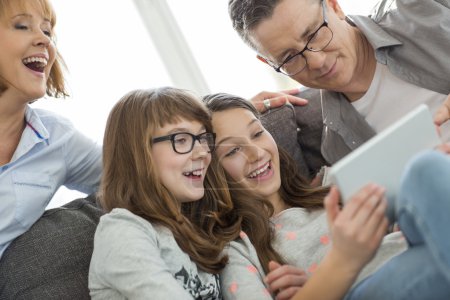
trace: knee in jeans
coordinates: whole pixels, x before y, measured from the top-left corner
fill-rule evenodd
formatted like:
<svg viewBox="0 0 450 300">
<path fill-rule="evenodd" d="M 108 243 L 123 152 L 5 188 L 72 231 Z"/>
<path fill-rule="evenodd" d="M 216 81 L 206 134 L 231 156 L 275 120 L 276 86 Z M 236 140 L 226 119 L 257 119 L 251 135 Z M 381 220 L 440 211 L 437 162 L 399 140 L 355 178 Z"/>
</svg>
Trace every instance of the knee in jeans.
<svg viewBox="0 0 450 300">
<path fill-rule="evenodd" d="M 423 152 L 414 157 L 408 164 L 405 170 L 402 181 L 402 187 L 407 186 L 420 186 L 437 184 L 439 181 L 438 179 L 445 173 L 450 171 L 450 159 L 445 155 L 439 152 L 430 150 L 429 151 Z"/>
</svg>

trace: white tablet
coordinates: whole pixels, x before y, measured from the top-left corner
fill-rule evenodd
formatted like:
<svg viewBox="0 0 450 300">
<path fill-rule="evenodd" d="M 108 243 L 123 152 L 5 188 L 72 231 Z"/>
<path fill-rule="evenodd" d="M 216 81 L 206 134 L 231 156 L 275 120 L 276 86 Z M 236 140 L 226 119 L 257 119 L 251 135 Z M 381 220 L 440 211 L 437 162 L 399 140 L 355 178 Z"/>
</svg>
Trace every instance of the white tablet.
<svg viewBox="0 0 450 300">
<path fill-rule="evenodd" d="M 385 187 L 388 204 L 387 215 L 391 223 L 394 219 L 395 213 L 395 199 L 399 189 L 400 179 L 406 164 L 413 156 L 421 151 L 432 148 L 441 143 L 433 122 L 431 113 L 426 105 L 422 104 L 389 127 L 382 131 L 339 161 L 331 167 L 328 173 L 328 181 L 337 185 L 341 193 L 341 196 L 344 203 L 361 188 L 366 184 L 372 182 Z"/>
</svg>

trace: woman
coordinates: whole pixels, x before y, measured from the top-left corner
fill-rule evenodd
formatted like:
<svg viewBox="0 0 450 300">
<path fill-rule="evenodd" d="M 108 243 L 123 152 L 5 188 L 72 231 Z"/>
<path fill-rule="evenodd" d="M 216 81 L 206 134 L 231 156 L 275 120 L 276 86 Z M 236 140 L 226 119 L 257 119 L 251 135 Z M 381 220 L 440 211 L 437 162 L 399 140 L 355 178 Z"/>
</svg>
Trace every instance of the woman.
<svg viewBox="0 0 450 300">
<path fill-rule="evenodd" d="M 216 154 L 234 187 L 231 191 L 237 212 L 241 201 L 249 201 L 233 191 L 252 190 L 269 201 L 256 211 L 265 218 L 266 222 L 257 226 L 243 221 L 243 232 L 239 239 L 230 244 L 229 263 L 221 274 L 225 299 L 270 299 L 275 296 L 279 299 L 289 299 L 295 289 L 299 292 L 296 299 L 340 299 L 344 297 L 352 285 L 357 283 L 348 295 L 349 299 L 402 299 L 398 297 L 426 297 L 433 294 L 437 299 L 449 292 L 449 283 L 433 262 L 435 256 L 426 251 L 431 243 L 416 245 L 403 252 L 405 245 L 399 232 L 385 236 L 387 221 L 384 215 L 386 204 L 383 188 L 371 184 L 361 189 L 343 209 L 339 210 L 339 192 L 333 187 L 324 201 L 320 200 L 326 192 L 322 189 L 312 189 L 303 184 L 293 168 L 294 164 L 283 152 L 278 150 L 272 138 L 259 122 L 256 110 L 245 99 L 225 94 L 217 94 L 204 98 L 212 114 L 213 127 L 216 134 Z M 276 276 L 264 275 L 278 266 L 272 260 L 293 265 L 306 270 L 310 278 L 302 288 L 278 289 Z M 430 286 L 421 286 L 414 282 L 406 283 L 392 278 L 391 273 L 398 272 L 398 277 L 406 281 L 413 270 L 417 273 L 421 268 L 430 272 L 420 278 Z M 405 224 L 406 233 L 413 226 Z M 430 259 L 425 265 L 422 255 Z M 386 261 L 397 254 L 397 256 L 379 268 Z M 411 292 L 416 286 L 420 286 L 418 291 Z M 409 243 L 411 234 L 405 235 Z M 359 271 L 370 261 L 362 273 Z M 325 227 L 328 219 L 330 230 Z M 403 264 L 408 261 L 408 270 Z M 448 249 L 441 245 L 438 249 Z M 325 281 L 328 287 L 322 288 Z M 372 259 L 376 250 L 378 254 Z M 261 204 L 252 203 L 256 207 Z M 321 208 L 325 205 L 326 212 Z"/>
<path fill-rule="evenodd" d="M 31 108 L 28 104 L 46 95 L 57 97 L 67 96 L 62 70 L 62 60 L 55 46 L 53 29 L 56 21 L 55 14 L 48 0 L 0 0 L 0 140 L 0 194 L 2 200 L 0 204 L 0 257 L 13 239 L 25 232 L 42 214 L 55 192 L 61 185 L 87 193 L 93 193 L 99 184 L 101 172 L 101 152 L 99 147 L 75 130 L 70 122 L 50 112 Z"/>
<path fill-rule="evenodd" d="M 226 265 L 227 257 L 221 254 L 225 244 L 239 235 L 240 222 L 228 222 L 227 215 L 232 206 L 223 171 L 215 160 L 211 161 L 211 153 L 215 147 L 209 113 L 200 100 L 185 91 L 172 88 L 162 88 L 153 90 L 139 90 L 128 93 L 115 105 L 108 119 L 104 140 L 104 171 L 100 191 L 101 203 L 109 213 L 101 218 L 94 240 L 94 250 L 90 266 L 89 285 L 93 299 L 217 299 L 222 297 L 217 273 Z"/>
</svg>

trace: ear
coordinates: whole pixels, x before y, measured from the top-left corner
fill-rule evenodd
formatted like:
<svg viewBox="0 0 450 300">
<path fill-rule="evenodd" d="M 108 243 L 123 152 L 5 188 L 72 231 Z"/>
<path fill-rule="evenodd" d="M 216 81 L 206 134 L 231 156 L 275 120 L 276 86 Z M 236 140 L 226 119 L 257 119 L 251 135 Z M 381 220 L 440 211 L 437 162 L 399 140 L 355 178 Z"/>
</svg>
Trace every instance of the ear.
<svg viewBox="0 0 450 300">
<path fill-rule="evenodd" d="M 328 9 L 329 9 L 335 12 L 335 13 L 341 20 L 345 20 L 346 15 L 345 14 L 340 6 L 338 2 L 338 0 L 325 0 L 328 7 Z"/>
</svg>

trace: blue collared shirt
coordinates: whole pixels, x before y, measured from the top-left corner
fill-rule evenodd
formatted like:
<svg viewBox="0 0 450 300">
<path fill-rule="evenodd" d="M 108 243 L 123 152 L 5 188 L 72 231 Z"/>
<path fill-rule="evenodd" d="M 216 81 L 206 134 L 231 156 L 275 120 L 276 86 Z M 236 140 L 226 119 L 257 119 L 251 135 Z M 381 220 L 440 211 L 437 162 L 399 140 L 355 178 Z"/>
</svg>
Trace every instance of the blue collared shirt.
<svg viewBox="0 0 450 300">
<path fill-rule="evenodd" d="M 74 189 L 88 194 L 96 191 L 100 181 L 102 167 L 101 154 L 101 147 L 77 131 L 69 121 L 48 111 L 28 107 L 25 114 L 26 126 L 16 150 L 10 162 L 0 167 L 0 258 L 11 241 L 29 229 L 39 218 L 43 213 L 47 205 L 59 187 L 64 185 L 70 189 Z"/>
</svg>

